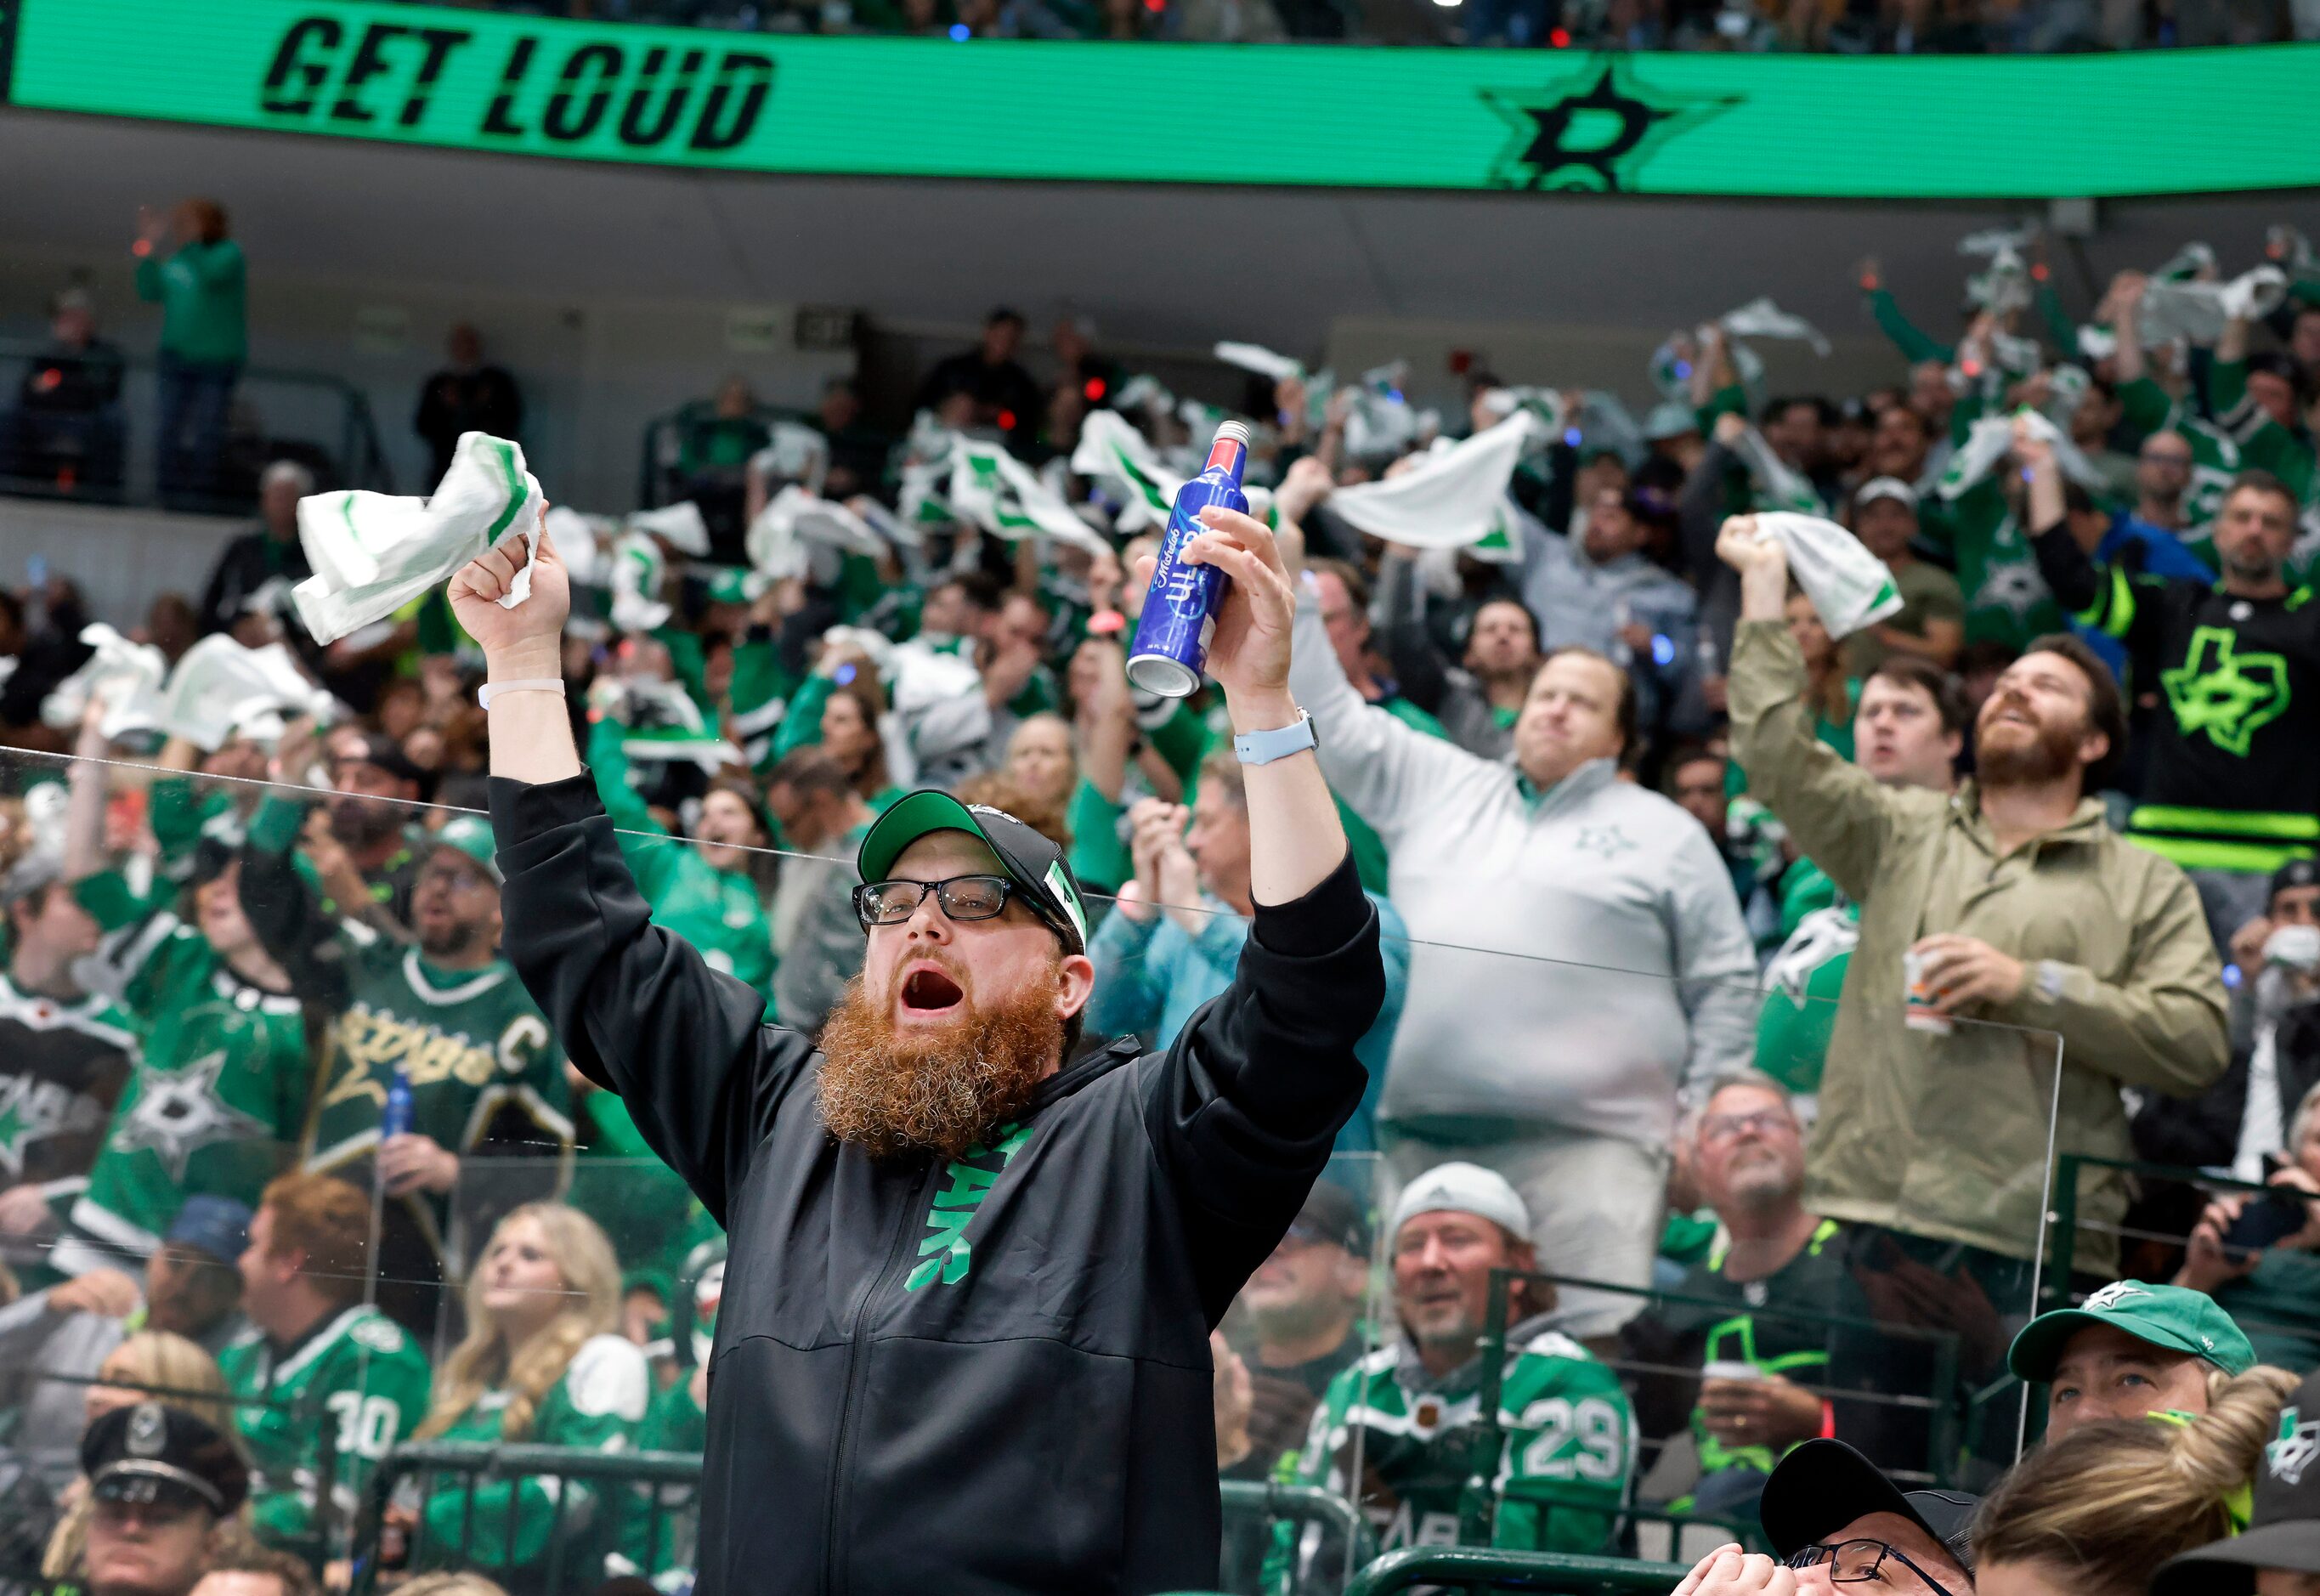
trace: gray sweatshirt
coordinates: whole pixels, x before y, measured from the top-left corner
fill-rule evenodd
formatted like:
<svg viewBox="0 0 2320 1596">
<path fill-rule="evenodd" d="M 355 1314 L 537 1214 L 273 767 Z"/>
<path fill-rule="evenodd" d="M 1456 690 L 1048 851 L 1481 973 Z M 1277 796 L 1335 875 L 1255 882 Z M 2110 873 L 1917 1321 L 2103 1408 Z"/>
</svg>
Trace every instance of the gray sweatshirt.
<svg viewBox="0 0 2320 1596">
<path fill-rule="evenodd" d="M 1371 708 L 1345 680 L 1309 591 L 1300 598 L 1291 686 L 1317 725 L 1321 766 L 1337 793 L 1380 834 L 1391 856 L 1390 896 L 1413 938 L 1407 1000 L 1379 1112 L 1382 1122 L 1451 1129 L 1554 1127 L 1663 1146 L 1673 1132 L 1678 1086 L 1752 1061 L 1758 997 L 1754 952 L 1728 875 L 1708 832 L 1669 800 L 1619 780 L 1610 760 L 1589 763 L 1544 794 L 1534 794 L 1509 763 L 1484 760 Z"/>
</svg>

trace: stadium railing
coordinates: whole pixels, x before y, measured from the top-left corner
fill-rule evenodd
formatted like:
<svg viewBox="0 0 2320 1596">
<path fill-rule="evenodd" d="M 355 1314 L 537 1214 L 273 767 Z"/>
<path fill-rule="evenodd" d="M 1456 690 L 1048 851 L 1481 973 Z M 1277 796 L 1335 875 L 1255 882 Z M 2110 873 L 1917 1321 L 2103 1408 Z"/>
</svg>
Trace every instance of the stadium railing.
<svg viewBox="0 0 2320 1596">
<path fill-rule="evenodd" d="M 22 379 L 59 352 L 45 340 L 0 338 L 0 494 L 117 505 L 159 505 L 156 360 L 121 350 L 123 382 L 116 401 L 85 416 L 45 417 L 18 409 Z M 258 478 L 268 463 L 292 459 L 313 472 L 319 487 L 392 491 L 394 485 L 366 394 L 341 376 L 317 371 L 252 364 L 244 367 L 234 386 L 232 422 L 209 490 L 171 496 L 168 507 L 225 513 L 245 512 L 254 503 Z"/>
<path fill-rule="evenodd" d="M 458 1543 L 448 1548 L 427 1542 L 423 1521 L 412 1529 L 403 1560 L 412 1566 L 472 1565 L 502 1570 L 515 1562 L 516 1517 L 509 1515 L 496 1548 L 478 1542 L 474 1501 L 476 1488 L 486 1481 L 526 1479 L 589 1480 L 604 1491 L 630 1490 L 628 1514 L 643 1514 L 641 1530 L 631 1521 L 629 1545 L 643 1549 L 645 1569 L 657 1572 L 680 1546 L 684 1517 L 693 1505 L 703 1466 L 701 1454 L 667 1452 L 603 1453 L 594 1449 L 514 1444 L 431 1441 L 405 1443 L 392 1449 L 376 1474 L 356 1540 L 356 1596 L 379 1588 L 381 1532 L 401 1482 L 455 1474 L 465 1499 Z M 1352 1503 L 1319 1487 L 1277 1483 L 1225 1481 L 1220 1487 L 1228 1533 L 1251 1523 L 1319 1523 L 1354 1546 L 1355 1565 L 1365 1564 L 1376 1555 L 1375 1539 Z M 566 1492 L 555 1490 L 542 1589 L 561 1591 L 561 1575 L 594 1579 L 595 1571 L 566 1567 L 569 1538 L 563 1532 Z"/>
<path fill-rule="evenodd" d="M 1518 1552 L 1474 1547 L 1414 1547 L 1391 1553 L 1365 1566 L 1346 1589 L 1345 1596 L 1382 1596 L 1422 1587 L 1459 1589 L 1473 1594 L 1500 1590 L 1547 1592 L 1554 1596 L 1591 1596 L 1595 1593 L 1666 1592 L 1690 1571 L 1685 1566 L 1595 1556 Z"/>
</svg>

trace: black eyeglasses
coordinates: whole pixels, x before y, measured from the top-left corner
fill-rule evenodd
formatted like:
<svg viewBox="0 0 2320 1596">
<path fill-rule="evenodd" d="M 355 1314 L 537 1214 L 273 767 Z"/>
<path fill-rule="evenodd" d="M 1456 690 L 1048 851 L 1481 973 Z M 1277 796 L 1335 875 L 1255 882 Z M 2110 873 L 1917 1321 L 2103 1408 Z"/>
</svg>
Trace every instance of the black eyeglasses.
<svg viewBox="0 0 2320 1596">
<path fill-rule="evenodd" d="M 989 875 L 967 875 L 931 883 L 904 879 L 859 884 L 853 892 L 853 902 L 863 928 L 904 923 L 916 912 L 929 893 L 934 893 L 943 912 L 952 920 L 963 922 L 987 920 L 1001 915 L 1015 886 L 1007 877 Z"/>
<path fill-rule="evenodd" d="M 1874 1539 L 1854 1539 L 1831 1545 L 1818 1543 L 1804 1546 L 1788 1559 L 1787 1566 L 1795 1570 L 1828 1564 L 1831 1584 L 1862 1582 L 1877 1578 L 1888 1558 L 1908 1569 L 1936 1596 L 1953 1596 L 1947 1588 L 1893 1546 Z"/>
</svg>

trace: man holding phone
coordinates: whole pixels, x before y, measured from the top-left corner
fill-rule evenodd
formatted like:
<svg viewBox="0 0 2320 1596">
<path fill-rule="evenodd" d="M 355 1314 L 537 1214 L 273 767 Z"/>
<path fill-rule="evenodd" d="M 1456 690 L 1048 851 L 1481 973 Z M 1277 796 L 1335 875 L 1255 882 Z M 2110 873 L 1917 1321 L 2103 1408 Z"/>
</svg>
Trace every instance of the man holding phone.
<svg viewBox="0 0 2320 1596">
<path fill-rule="evenodd" d="M 2320 1085 L 2304 1093 L 2290 1120 L 2284 1158 L 2266 1158 L 2266 1191 L 2225 1193 L 2209 1203 L 2189 1238 L 2185 1261 L 2173 1283 L 2206 1294 L 2247 1327 L 2262 1361 L 2301 1369 L 2320 1362 Z"/>
</svg>

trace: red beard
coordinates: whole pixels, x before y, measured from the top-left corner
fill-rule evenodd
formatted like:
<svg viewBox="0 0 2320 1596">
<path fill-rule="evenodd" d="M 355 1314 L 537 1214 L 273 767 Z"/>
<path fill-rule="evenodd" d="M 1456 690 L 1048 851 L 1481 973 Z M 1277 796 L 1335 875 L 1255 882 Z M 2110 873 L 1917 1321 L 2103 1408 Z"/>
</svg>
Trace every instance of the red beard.
<svg viewBox="0 0 2320 1596">
<path fill-rule="evenodd" d="M 984 1013 L 968 997 L 966 1017 L 948 1026 L 902 1030 L 894 1024 L 889 1005 L 871 1000 L 858 975 L 831 1012 L 821 1033 L 817 1095 L 823 1120 L 832 1135 L 881 1159 L 926 1151 L 956 1160 L 1022 1111 L 1061 1057 L 1065 1029 L 1047 990 L 1035 986 L 1011 1005 Z M 965 972 L 949 969 L 965 993 Z"/>
</svg>

